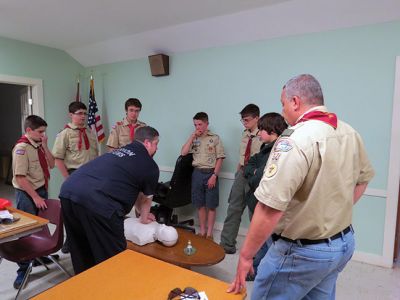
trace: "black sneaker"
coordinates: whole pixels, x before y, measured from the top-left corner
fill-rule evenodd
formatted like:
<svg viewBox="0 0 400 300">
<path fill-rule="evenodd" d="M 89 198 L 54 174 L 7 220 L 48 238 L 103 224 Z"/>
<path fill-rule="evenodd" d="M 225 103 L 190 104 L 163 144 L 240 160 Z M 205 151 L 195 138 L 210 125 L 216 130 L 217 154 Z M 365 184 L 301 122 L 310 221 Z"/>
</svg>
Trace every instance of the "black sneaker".
<svg viewBox="0 0 400 300">
<path fill-rule="evenodd" d="M 235 254 L 236 253 L 236 249 L 235 248 L 231 248 L 223 247 L 226 254 Z"/>
<path fill-rule="evenodd" d="M 69 246 L 68 241 L 65 241 L 61 249 L 61 252 L 65 254 L 69 253 L 70 252 L 69 250 Z"/>
</svg>

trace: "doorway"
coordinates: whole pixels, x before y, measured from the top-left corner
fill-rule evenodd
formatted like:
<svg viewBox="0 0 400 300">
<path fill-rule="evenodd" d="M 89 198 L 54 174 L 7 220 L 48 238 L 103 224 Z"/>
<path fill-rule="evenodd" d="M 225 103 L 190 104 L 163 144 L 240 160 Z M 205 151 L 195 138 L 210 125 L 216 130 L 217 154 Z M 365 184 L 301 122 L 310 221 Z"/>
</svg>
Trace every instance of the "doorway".
<svg viewBox="0 0 400 300">
<path fill-rule="evenodd" d="M 12 177 L 12 168 L 11 170 L 12 157 L 11 153 L 16 141 L 24 133 L 23 124 L 25 119 L 29 114 L 34 114 L 43 116 L 43 104 L 42 81 L 39 79 L 0 75 L 0 198 L 5 198 L 15 202 L 15 194 L 11 183 Z"/>
</svg>

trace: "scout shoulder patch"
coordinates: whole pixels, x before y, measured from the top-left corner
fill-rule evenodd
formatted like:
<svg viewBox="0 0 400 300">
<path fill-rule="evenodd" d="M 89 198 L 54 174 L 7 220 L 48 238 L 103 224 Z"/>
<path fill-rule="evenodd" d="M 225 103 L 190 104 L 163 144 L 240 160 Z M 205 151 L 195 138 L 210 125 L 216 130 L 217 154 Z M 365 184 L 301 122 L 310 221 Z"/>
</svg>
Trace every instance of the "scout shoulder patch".
<svg viewBox="0 0 400 300">
<path fill-rule="evenodd" d="M 290 151 L 293 147 L 291 142 L 289 140 L 283 139 L 279 141 L 278 141 L 274 147 L 274 151 L 277 152 L 286 152 Z"/>
<path fill-rule="evenodd" d="M 18 149 L 14 152 L 18 155 L 24 155 L 25 153 L 25 149 Z"/>
<path fill-rule="evenodd" d="M 290 135 L 295 131 L 292 129 L 286 129 L 282 132 L 281 136 L 283 137 L 287 136 L 286 137 L 292 136 Z"/>
<path fill-rule="evenodd" d="M 277 165 L 275 163 L 271 163 L 273 164 L 268 165 L 266 169 L 266 177 L 269 178 L 275 175 L 278 169 Z"/>
</svg>

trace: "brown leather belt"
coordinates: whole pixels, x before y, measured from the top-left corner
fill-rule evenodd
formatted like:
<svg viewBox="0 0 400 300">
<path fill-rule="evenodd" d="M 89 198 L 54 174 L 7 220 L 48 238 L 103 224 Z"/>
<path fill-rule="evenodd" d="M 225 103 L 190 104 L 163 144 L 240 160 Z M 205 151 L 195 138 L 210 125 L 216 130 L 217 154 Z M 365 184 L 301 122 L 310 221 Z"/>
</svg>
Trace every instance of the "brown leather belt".
<svg viewBox="0 0 400 300">
<path fill-rule="evenodd" d="M 334 235 L 329 238 L 315 240 L 305 239 L 300 239 L 294 240 L 275 234 L 275 233 L 271 235 L 271 237 L 274 242 L 280 239 L 289 242 L 304 245 L 308 245 L 324 243 L 328 243 L 333 240 L 335 240 L 341 237 L 351 231 L 353 231 L 353 229 L 351 225 L 350 225 L 342 231 Z"/>
</svg>

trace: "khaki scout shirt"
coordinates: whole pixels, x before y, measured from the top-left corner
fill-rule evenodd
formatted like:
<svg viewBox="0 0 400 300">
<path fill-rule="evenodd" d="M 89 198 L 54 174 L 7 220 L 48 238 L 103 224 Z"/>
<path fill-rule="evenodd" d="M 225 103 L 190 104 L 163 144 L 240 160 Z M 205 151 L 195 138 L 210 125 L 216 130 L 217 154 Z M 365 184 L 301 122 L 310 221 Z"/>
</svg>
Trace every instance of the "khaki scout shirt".
<svg viewBox="0 0 400 300">
<path fill-rule="evenodd" d="M 205 135 L 198 137 L 196 137 L 192 143 L 189 153 L 193 153 L 193 161 L 192 165 L 197 168 L 215 168 L 216 160 L 220 158 L 225 158 L 223 146 L 219 136 L 209 131 Z"/>
<path fill-rule="evenodd" d="M 258 136 L 257 135 L 259 130 L 256 127 L 256 129 L 251 132 L 251 131 L 247 129 L 243 131 L 240 147 L 240 158 L 239 162 L 241 166 L 244 166 L 244 159 L 245 153 L 250 136 L 252 138 L 252 142 L 250 150 L 250 157 L 259 152 L 261 147 L 262 143 Z"/>
<path fill-rule="evenodd" d="M 18 143 L 14 148 L 12 152 L 13 159 L 12 162 L 13 176 L 12 183 L 14 187 L 18 189 L 22 189 L 18 184 L 16 180 L 16 175 L 25 176 L 28 181 L 32 184 L 33 189 L 37 189 L 45 185 L 45 179 L 43 171 L 39 161 L 38 150 L 37 150 L 40 146 L 40 144 L 35 142 L 27 136 L 32 145 L 25 143 Z"/>
<path fill-rule="evenodd" d="M 125 117 L 121 123 L 121 121 L 116 123 L 111 131 L 107 142 L 107 146 L 114 148 L 119 148 L 124 146 L 132 142 L 130 138 L 130 133 L 129 122 Z M 146 123 L 142 122 L 138 120 L 136 124 L 138 126 L 135 128 L 135 132 L 138 128 L 146 126 Z"/>
<path fill-rule="evenodd" d="M 367 183 L 373 178 L 374 172 L 368 158 L 360 135 L 349 125 L 340 121 L 336 130 L 331 126 L 321 121 L 312 120 L 302 122 L 286 130 L 276 142 L 268 160 L 263 177 L 258 188 L 254 194 L 259 201 L 270 207 L 285 212 L 274 230 L 278 234 L 291 239 L 321 239 L 330 237 L 341 231 L 351 224 L 353 203 L 353 195 L 356 184 Z M 326 111 L 325 106 L 312 109 Z"/>
<path fill-rule="evenodd" d="M 86 133 L 88 137 L 89 141 L 89 149 L 86 151 L 84 139 L 82 137 L 82 147 L 80 151 L 78 147 L 79 141 L 79 131 L 78 127 L 69 122 L 69 128 L 65 128 L 59 133 L 57 135 L 52 151 L 54 158 L 64 160 L 64 163 L 67 169 L 76 169 L 88 162 L 92 160 L 98 156 L 98 150 L 97 139 L 94 133 L 86 127 Z"/>
</svg>

